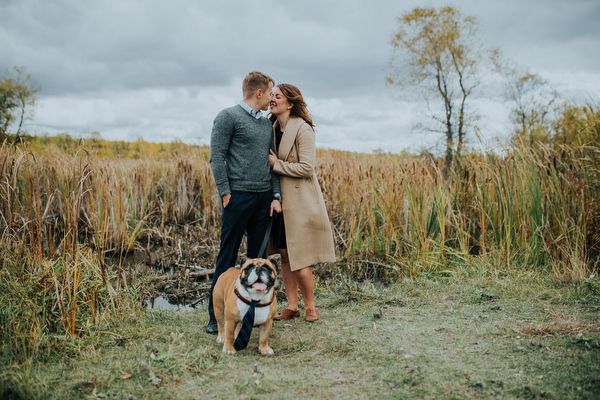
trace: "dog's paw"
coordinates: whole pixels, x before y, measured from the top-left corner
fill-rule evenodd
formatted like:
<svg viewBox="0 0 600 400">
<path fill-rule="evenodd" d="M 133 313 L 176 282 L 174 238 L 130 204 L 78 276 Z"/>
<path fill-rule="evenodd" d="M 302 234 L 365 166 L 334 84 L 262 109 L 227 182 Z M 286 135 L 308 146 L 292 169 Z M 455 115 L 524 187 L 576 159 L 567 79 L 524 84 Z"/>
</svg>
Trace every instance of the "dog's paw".
<svg viewBox="0 0 600 400">
<path fill-rule="evenodd" d="M 236 354 L 236 350 L 232 348 L 233 349 L 228 349 L 224 347 L 222 351 L 222 352 L 227 354 L 230 355 L 234 355 Z"/>
<path fill-rule="evenodd" d="M 264 356 L 273 355 L 274 353 L 273 349 L 269 346 L 265 346 L 267 347 L 260 347 L 259 350 L 261 354 L 262 355 Z"/>
<path fill-rule="evenodd" d="M 220 336 L 218 336 L 216 340 L 217 343 L 224 343 L 225 341 L 225 339 Z"/>
</svg>

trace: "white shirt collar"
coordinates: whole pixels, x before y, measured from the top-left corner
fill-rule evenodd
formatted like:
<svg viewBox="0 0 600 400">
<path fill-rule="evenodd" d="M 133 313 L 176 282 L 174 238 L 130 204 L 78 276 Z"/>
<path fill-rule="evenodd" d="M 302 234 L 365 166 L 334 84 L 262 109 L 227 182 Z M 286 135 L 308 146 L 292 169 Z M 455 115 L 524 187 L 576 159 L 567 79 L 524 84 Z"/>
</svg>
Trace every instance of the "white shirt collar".
<svg viewBox="0 0 600 400">
<path fill-rule="evenodd" d="M 257 119 L 260 119 L 263 114 L 262 110 L 260 110 L 257 112 L 250 107 L 246 102 L 242 100 L 240 103 L 240 106 L 245 110 L 252 116 Z"/>
</svg>

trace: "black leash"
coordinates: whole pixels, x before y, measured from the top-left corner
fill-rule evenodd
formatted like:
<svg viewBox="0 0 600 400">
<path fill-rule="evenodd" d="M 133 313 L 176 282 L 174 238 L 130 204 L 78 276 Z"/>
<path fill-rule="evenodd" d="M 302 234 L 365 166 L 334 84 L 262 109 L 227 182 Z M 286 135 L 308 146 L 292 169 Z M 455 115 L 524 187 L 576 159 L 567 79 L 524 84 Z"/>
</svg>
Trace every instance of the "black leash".
<svg viewBox="0 0 600 400">
<path fill-rule="evenodd" d="M 273 217 L 274 216 L 270 216 L 269 219 L 267 230 L 260 249 L 258 253 L 258 257 L 262 258 L 266 258 L 266 253 L 265 255 L 266 248 L 270 234 L 272 225 Z"/>
</svg>

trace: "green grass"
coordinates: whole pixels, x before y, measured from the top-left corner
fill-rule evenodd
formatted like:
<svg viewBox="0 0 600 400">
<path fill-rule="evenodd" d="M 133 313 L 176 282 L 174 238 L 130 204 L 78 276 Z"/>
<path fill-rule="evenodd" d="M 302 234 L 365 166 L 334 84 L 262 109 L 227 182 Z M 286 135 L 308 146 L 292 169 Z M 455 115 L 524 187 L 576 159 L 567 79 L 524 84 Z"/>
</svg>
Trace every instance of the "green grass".
<svg viewBox="0 0 600 400">
<path fill-rule="evenodd" d="M 248 348 L 234 356 L 224 355 L 214 336 L 203 333 L 207 318 L 206 308 L 190 311 L 148 311 L 139 316 L 125 316 L 107 333 L 99 333 L 84 342 L 73 338 L 66 343 L 64 353 L 45 363 L 1 367 L 0 394 L 12 393 L 17 398 L 61 399 L 94 398 L 142 399 L 255 398 L 291 399 L 320 398 L 384 399 L 388 398 L 461 399 L 490 398 L 597 398 L 600 394 L 600 286 L 597 279 L 588 279 L 580 285 L 566 285 L 535 276 L 489 277 L 416 278 L 387 286 L 359 283 L 340 276 L 331 281 L 318 281 L 317 298 L 321 321 L 311 324 L 298 319 L 286 324 L 277 321 L 269 339 L 276 356 L 263 357 L 258 354 L 258 333 L 254 332 Z"/>
</svg>

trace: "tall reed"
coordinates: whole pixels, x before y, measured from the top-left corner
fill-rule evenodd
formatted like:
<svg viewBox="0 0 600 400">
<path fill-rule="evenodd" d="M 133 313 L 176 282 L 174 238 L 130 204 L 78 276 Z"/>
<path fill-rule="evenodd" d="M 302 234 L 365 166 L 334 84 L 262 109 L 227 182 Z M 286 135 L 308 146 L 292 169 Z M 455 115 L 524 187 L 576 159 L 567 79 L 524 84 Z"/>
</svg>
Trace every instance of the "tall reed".
<svg viewBox="0 0 600 400">
<path fill-rule="evenodd" d="M 591 271 L 598 256 L 598 243 L 589 240 L 598 235 L 598 226 L 588 222 L 598 220 L 597 209 L 590 200 L 599 186 L 589 171 L 598 168 L 598 153 L 589 149 L 583 157 L 580 149 L 571 149 L 565 146 L 541 146 L 534 148 L 523 146 L 506 149 L 502 154 L 495 152 L 469 154 L 458 159 L 450 176 L 446 180 L 441 173 L 439 161 L 429 157 L 401 156 L 388 154 L 370 155 L 320 150 L 318 171 L 344 262 L 353 266 L 356 276 L 365 276 L 374 271 L 385 274 L 391 271 L 410 276 L 423 272 L 451 272 L 471 257 L 486 258 L 494 272 L 510 273 L 526 270 L 548 271 L 558 278 L 580 280 Z"/>
<path fill-rule="evenodd" d="M 91 238 L 91 242 L 102 253 L 109 252 L 120 253 L 132 250 L 138 236 L 144 228 L 168 224 L 200 223 L 204 227 L 209 228 L 218 224 L 218 206 L 214 194 L 215 190 L 206 151 L 184 147 L 185 153 L 176 158 L 160 160 L 142 159 L 98 158 L 83 147 L 71 155 L 51 146 L 39 155 L 22 148 L 4 145 L 0 148 L 1 165 L 0 227 L 5 233 L 22 237 L 35 249 L 42 249 L 46 254 L 50 251 L 75 252 L 80 240 Z"/>
<path fill-rule="evenodd" d="M 0 251 L 3 264 L 0 273 L 0 357 L 5 364 L 14 361 L 25 361 L 33 357 L 40 358 L 52 354 L 55 350 L 54 341 L 57 335 L 72 335 L 89 334 L 92 329 L 96 331 L 107 327 L 101 322 L 106 320 L 109 313 L 115 315 L 114 302 L 114 290 L 110 283 L 103 284 L 101 271 L 94 253 L 86 246 L 80 246 L 75 253 L 53 259 L 44 259 L 38 263 L 37 257 L 32 254 L 24 243 L 11 237 L 5 236 Z"/>
<path fill-rule="evenodd" d="M 495 272 L 509 273 L 531 269 L 547 271 L 562 279 L 580 279 L 590 272 L 599 254 L 600 211 L 598 205 L 598 151 L 595 147 L 573 149 L 557 145 L 523 146 L 505 148 L 502 153 L 490 151 L 457 156 L 455 167 L 446 179 L 441 172 L 441 161 L 428 155 L 362 154 L 319 149 L 317 172 L 332 222 L 340 262 L 359 278 L 370 275 L 411 276 L 421 273 L 453 273 L 472 256 L 487 259 Z M 84 145 L 69 152 L 50 146 L 36 152 L 4 145 L 0 151 L 0 227 L 3 232 L 26 241 L 39 260 L 52 254 L 76 253 L 79 243 L 88 242 L 96 249 L 101 266 L 105 252 L 121 253 L 131 251 L 146 228 L 163 231 L 168 225 L 190 223 L 201 225 L 214 238 L 219 236 L 220 204 L 210 169 L 208 148 L 175 144 L 167 145 L 160 157 L 144 156 L 138 142 L 133 158 L 104 155 Z M 119 152 L 132 152 L 121 143 Z"/>
<path fill-rule="evenodd" d="M 115 271 L 105 265 L 105 253 L 124 254 L 133 250 L 145 229 L 158 229 L 156 223 L 171 224 L 197 223 L 209 228 L 216 223 L 212 179 L 208 172 L 206 151 L 201 148 L 182 147 L 182 152 L 176 157 L 159 160 L 107 158 L 98 157 L 82 143 L 78 149 L 68 153 L 50 145 L 39 152 L 33 152 L 26 146 L 10 146 L 5 143 L 0 148 L 0 259 L 4 262 L 0 266 L 0 344 L 5 348 L 22 348 L 24 352 L 11 352 L 16 358 L 31 355 L 47 335 L 59 334 L 76 335 L 98 324 L 103 312 L 123 307 L 123 301 L 131 302 L 128 296 L 123 297 L 122 290 L 128 293 L 120 262 Z M 137 297 L 135 304 L 140 308 L 141 302 Z"/>
</svg>

